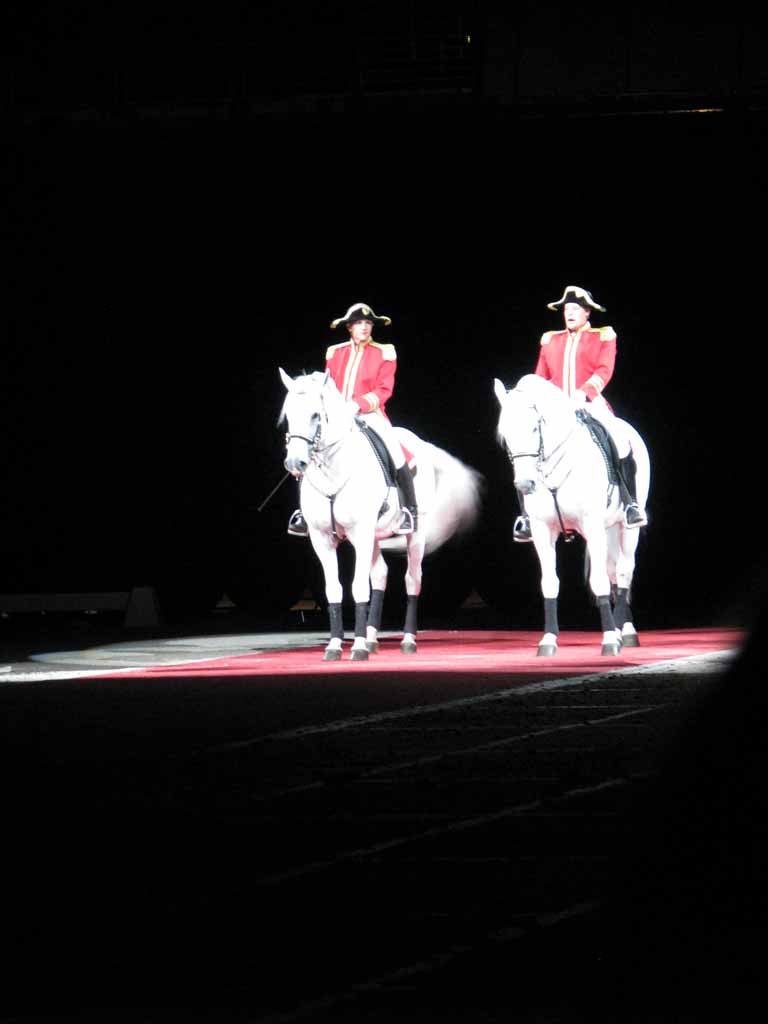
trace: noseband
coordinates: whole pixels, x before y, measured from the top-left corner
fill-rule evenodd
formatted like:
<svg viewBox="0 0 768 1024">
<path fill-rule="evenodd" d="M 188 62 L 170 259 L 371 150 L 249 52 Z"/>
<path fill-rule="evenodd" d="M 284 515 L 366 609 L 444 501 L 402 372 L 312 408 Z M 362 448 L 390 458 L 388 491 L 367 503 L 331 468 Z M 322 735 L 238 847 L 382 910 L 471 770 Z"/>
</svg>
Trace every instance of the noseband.
<svg viewBox="0 0 768 1024">
<path fill-rule="evenodd" d="M 543 433 L 541 427 L 544 417 L 539 415 L 536 427 L 536 432 L 538 433 L 539 443 L 537 451 L 512 453 L 508 451 L 508 457 L 513 466 L 516 459 L 525 458 L 537 458 L 537 470 L 544 475 L 551 475 L 552 470 L 545 474 L 543 465 L 553 458 L 556 454 L 567 442 L 573 434 L 573 430 L 570 430 L 555 446 L 547 455 L 544 450 L 544 444 Z M 557 464 L 552 468 L 556 468 Z"/>
<path fill-rule="evenodd" d="M 508 453 L 509 459 L 513 466 L 516 459 L 528 457 L 537 458 L 536 468 L 553 499 L 562 534 L 567 542 L 572 540 L 574 535 L 572 531 L 566 530 L 557 495 L 559 487 L 552 487 L 546 482 L 563 459 L 564 452 L 555 464 L 549 471 L 545 473 L 544 465 L 559 451 L 564 447 L 573 434 L 573 430 L 569 431 L 552 450 L 549 454 L 545 454 L 543 435 L 541 425 L 544 417 L 540 415 L 537 422 L 536 430 L 538 434 L 539 442 L 538 451 L 532 452 Z M 566 476 L 570 475 L 570 469 Z"/>
<path fill-rule="evenodd" d="M 286 446 L 293 440 L 302 440 L 307 444 L 309 451 L 310 458 L 314 456 L 319 446 L 322 433 L 322 416 L 316 412 L 317 420 L 316 426 L 312 437 L 297 433 L 286 433 Z"/>
<path fill-rule="evenodd" d="M 536 428 L 538 434 L 539 442 L 538 450 L 530 452 L 521 452 L 513 453 L 507 450 L 508 457 L 513 466 L 516 459 L 525 458 L 536 458 L 539 468 L 544 459 L 543 442 L 541 427 L 542 417 L 539 417 Z"/>
<path fill-rule="evenodd" d="M 298 433 L 286 433 L 286 446 L 295 439 L 304 441 L 307 445 L 310 462 L 316 461 L 317 456 L 324 455 L 326 458 L 347 439 L 348 435 L 344 434 L 339 438 L 322 445 L 322 434 L 323 420 L 328 421 L 325 403 L 321 394 L 320 401 L 322 412 L 313 413 L 313 417 L 317 418 L 316 426 L 313 434 L 309 436 Z"/>
</svg>

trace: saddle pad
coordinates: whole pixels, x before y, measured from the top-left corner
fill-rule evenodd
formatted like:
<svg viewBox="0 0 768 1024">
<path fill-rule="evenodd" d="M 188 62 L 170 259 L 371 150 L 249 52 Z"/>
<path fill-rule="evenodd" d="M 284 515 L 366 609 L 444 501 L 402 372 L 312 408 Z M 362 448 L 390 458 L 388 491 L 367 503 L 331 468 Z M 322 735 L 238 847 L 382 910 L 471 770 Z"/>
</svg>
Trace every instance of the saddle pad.
<svg viewBox="0 0 768 1024">
<path fill-rule="evenodd" d="M 605 426 L 585 409 L 581 408 L 576 411 L 577 417 L 586 427 L 592 439 L 602 453 L 608 473 L 609 483 L 614 486 L 619 484 L 617 468 L 619 464 L 618 451 L 613 439 Z"/>
<path fill-rule="evenodd" d="M 387 448 L 380 436 L 363 421 L 357 420 L 358 426 L 371 445 L 384 473 L 385 482 L 388 487 L 396 486 L 395 479 L 395 469 L 391 457 Z"/>
</svg>

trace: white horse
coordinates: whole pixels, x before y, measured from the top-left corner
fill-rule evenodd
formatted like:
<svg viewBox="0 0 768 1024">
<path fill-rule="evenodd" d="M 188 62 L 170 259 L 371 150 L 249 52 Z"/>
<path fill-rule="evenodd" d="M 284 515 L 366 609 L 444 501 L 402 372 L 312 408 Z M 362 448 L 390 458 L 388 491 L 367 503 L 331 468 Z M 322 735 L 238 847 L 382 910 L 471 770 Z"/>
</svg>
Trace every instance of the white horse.
<svg viewBox="0 0 768 1024">
<path fill-rule="evenodd" d="M 556 655 L 558 634 L 557 603 L 559 588 L 556 561 L 556 543 L 560 534 L 580 533 L 586 543 L 590 587 L 597 601 L 603 633 L 601 654 L 617 656 L 622 646 L 636 646 L 639 642 L 628 603 L 640 530 L 627 528 L 618 486 L 610 482 L 606 459 L 570 400 L 556 385 L 532 373 L 523 377 L 509 392 L 497 378 L 493 387 L 500 406 L 497 438 L 505 446 L 513 467 L 516 488 L 525 496 L 525 509 L 530 519 L 532 539 L 540 562 L 546 628 L 538 647 L 538 655 Z M 636 464 L 637 502 L 645 508 L 650 484 L 650 459 L 646 445 L 635 428 L 623 420 Z"/>
<path fill-rule="evenodd" d="M 416 653 L 417 605 L 422 583 L 422 558 L 476 521 L 480 506 L 481 476 L 453 456 L 402 428 L 396 428 L 399 437 L 416 459 L 417 472 L 414 482 L 419 512 L 417 530 L 405 536 L 392 536 L 401 514 L 397 488 L 387 481 L 382 463 L 328 373 L 316 372 L 293 379 L 280 367 L 280 374 L 287 393 L 279 421 L 287 420 L 286 469 L 301 482 L 300 502 L 313 548 L 323 568 L 330 619 L 330 638 L 323 659 L 338 660 L 341 656 L 343 636 L 342 611 L 343 592 L 338 570 L 337 545 L 347 538 L 356 550 L 352 592 L 355 604 L 355 636 L 351 651 L 351 660 L 363 660 L 378 649 L 378 636 L 388 569 L 381 548 L 405 552 L 407 607 L 401 650 L 405 653 Z"/>
</svg>

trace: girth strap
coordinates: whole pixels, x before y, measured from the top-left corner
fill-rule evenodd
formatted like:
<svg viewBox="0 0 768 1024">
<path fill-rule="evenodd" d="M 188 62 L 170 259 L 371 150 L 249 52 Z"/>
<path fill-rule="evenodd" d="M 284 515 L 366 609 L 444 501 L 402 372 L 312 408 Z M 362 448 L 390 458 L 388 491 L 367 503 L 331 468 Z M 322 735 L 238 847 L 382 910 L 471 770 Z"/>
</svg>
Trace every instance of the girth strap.
<svg viewBox="0 0 768 1024">
<path fill-rule="evenodd" d="M 560 526 L 565 542 L 567 543 L 572 541 L 575 535 L 574 531 L 570 531 L 566 530 L 563 519 L 557 496 L 557 488 L 549 488 L 550 492 L 552 495 Z"/>
</svg>

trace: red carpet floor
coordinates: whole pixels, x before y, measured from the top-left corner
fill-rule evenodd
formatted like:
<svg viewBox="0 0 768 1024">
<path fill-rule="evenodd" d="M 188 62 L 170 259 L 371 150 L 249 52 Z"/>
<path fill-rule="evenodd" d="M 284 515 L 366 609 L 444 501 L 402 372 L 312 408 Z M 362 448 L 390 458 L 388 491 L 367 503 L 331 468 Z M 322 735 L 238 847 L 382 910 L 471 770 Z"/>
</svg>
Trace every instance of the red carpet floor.
<svg viewBox="0 0 768 1024">
<path fill-rule="evenodd" d="M 698 655 L 739 649 L 744 639 L 743 632 L 735 628 L 649 631 L 640 634 L 640 647 L 625 648 L 619 656 L 609 657 L 600 655 L 601 634 L 597 631 L 560 633 L 559 653 L 554 658 L 537 658 L 536 651 L 541 634 L 533 631 L 425 631 L 418 635 L 418 654 L 404 656 L 399 649 L 399 638 L 382 639 L 380 652 L 365 662 L 349 662 L 351 641 L 346 641 L 341 662 L 322 661 L 323 644 L 310 648 L 262 652 L 255 649 L 253 653 L 108 673 L 94 673 L 94 678 L 154 678 L 216 676 L 301 676 L 329 674 L 423 673 L 501 675 L 521 675 L 553 678 L 614 671 L 618 668 L 670 661 Z"/>
</svg>

